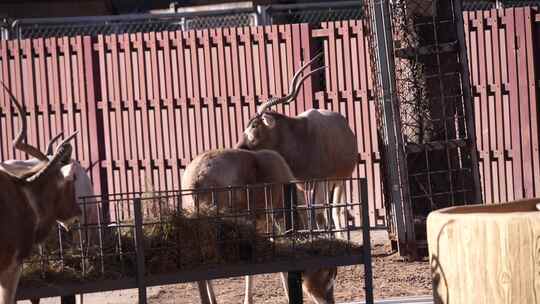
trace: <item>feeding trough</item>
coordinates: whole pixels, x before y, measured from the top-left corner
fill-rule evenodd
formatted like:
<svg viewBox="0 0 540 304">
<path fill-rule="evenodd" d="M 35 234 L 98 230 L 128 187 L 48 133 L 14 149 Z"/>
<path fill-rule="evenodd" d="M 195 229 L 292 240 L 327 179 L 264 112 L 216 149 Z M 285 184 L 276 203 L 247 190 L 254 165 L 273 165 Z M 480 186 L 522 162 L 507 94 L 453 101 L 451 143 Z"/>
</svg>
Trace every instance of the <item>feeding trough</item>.
<svg viewBox="0 0 540 304">
<path fill-rule="evenodd" d="M 430 213 L 427 222 L 427 233 L 435 303 L 540 303 L 540 231 L 540 199 L 530 199 L 495 205 L 474 205 L 446 208 Z"/>
</svg>

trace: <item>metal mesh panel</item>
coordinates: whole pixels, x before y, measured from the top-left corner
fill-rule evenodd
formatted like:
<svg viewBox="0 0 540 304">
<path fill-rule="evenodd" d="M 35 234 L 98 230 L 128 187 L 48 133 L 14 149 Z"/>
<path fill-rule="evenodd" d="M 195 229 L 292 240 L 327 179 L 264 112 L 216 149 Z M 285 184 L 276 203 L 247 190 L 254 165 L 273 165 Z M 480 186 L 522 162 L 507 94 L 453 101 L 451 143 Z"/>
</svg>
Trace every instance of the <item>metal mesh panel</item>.
<svg viewBox="0 0 540 304">
<path fill-rule="evenodd" d="M 525 1 L 501 0 L 499 1 L 465 1 L 463 4 L 463 10 L 485 10 L 497 8 L 510 7 L 536 6 L 540 6 L 540 1 L 536 0 L 537 1 Z"/>
<path fill-rule="evenodd" d="M 322 2 L 306 3 L 301 5 L 295 4 L 263 6 L 226 10 L 176 13 L 168 14 L 146 14 L 90 17 L 49 18 L 29 19 L 24 19 L 11 23 L 6 24 L 2 39 L 26 38 L 74 36 L 79 35 L 119 34 L 124 33 L 184 30 L 226 27 L 236 27 L 292 23 L 309 23 L 316 27 L 320 26 L 320 22 L 341 20 L 362 19 L 361 1 L 336 1 L 334 2 Z"/>
<path fill-rule="evenodd" d="M 158 16 L 154 15 L 126 15 L 124 16 L 94 17 L 68 18 L 42 19 L 29 19 L 14 23 L 11 34 L 13 38 L 18 37 L 22 39 L 44 37 L 42 38 L 84 35 L 96 36 L 100 34 L 118 34 L 127 33 L 182 30 L 184 27 L 184 20 L 183 16 L 167 15 Z"/>
<path fill-rule="evenodd" d="M 397 1 L 392 3 L 393 31 L 395 41 L 396 71 L 396 81 L 400 110 L 402 133 L 408 154 L 409 179 L 411 195 L 414 201 L 413 208 L 419 216 L 426 216 L 429 211 L 460 202 L 474 201 L 472 186 L 463 182 L 470 176 L 472 166 L 468 144 L 471 140 L 467 127 L 465 111 L 465 101 L 461 81 L 462 73 L 456 26 L 461 19 L 453 13 L 454 1 L 439 1 L 435 7 L 430 1 Z"/>
<path fill-rule="evenodd" d="M 185 21 L 185 29 L 204 29 L 208 28 L 229 27 L 253 26 L 257 25 L 257 17 L 255 13 L 246 13 L 242 14 L 229 15 L 211 16 L 204 16 L 188 18 Z"/>
<path fill-rule="evenodd" d="M 392 234 L 398 234 L 406 254 L 415 255 L 417 246 L 426 243 L 426 218 L 430 211 L 450 206 L 475 202 L 479 197 L 479 183 L 474 134 L 474 125 L 468 80 L 468 65 L 465 58 L 461 0 L 428 1 L 424 0 L 368 1 L 373 7 L 382 6 L 389 8 L 390 22 L 378 20 L 376 36 L 380 42 L 381 31 L 391 31 L 392 40 L 386 39 L 386 45 L 376 45 L 371 48 L 387 48 L 394 56 L 385 63 L 379 57 L 379 68 L 390 75 L 385 88 L 378 87 L 379 91 L 393 96 L 382 96 L 380 126 L 384 133 L 384 157 L 385 175 L 387 197 L 391 197 L 393 206 L 386 208 L 394 212 L 392 227 L 405 232 L 391 231 Z"/>
<path fill-rule="evenodd" d="M 229 14 L 217 14 L 209 12 L 205 14 L 168 14 L 152 15 L 148 14 L 95 17 L 56 18 L 44 19 L 24 19 L 13 23 L 9 31 L 9 35 L 12 39 L 18 37 L 22 39 L 44 37 L 42 38 L 53 37 L 84 35 L 96 36 L 102 34 L 120 34 L 125 33 L 169 31 L 224 27 L 252 26 L 257 24 L 257 17 L 255 13 L 249 12 L 237 12 Z"/>
<path fill-rule="evenodd" d="M 287 9 L 273 10 L 270 12 L 271 18 L 273 24 L 290 23 L 308 23 L 316 27 L 320 26 L 320 22 L 326 22 L 344 20 L 352 20 L 361 19 L 363 14 L 361 8 L 359 10 L 360 4 L 356 4 L 356 7 L 344 8 L 310 9 Z"/>
</svg>

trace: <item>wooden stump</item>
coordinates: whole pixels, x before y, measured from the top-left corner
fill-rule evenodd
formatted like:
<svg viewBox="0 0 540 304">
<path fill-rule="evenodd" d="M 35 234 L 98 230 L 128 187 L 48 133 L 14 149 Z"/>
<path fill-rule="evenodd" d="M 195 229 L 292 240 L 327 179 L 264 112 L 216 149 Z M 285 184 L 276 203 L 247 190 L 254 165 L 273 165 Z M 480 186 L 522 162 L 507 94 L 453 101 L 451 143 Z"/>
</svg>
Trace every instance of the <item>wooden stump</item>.
<svg viewBox="0 0 540 304">
<path fill-rule="evenodd" d="M 447 208 L 431 212 L 427 220 L 427 234 L 435 303 L 457 304 L 476 303 L 496 304 L 501 303 L 540 303 L 540 212 L 537 208 L 540 199 L 531 199 L 496 205 L 476 205 Z"/>
</svg>

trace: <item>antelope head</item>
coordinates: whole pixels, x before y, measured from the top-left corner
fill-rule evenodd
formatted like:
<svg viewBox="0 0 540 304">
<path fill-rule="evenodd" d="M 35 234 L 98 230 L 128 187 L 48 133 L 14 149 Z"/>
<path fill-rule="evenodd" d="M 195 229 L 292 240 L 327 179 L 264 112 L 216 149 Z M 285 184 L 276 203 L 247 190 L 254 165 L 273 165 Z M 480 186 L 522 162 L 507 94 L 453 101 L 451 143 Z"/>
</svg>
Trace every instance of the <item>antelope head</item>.
<svg viewBox="0 0 540 304">
<path fill-rule="evenodd" d="M 3 82 L 0 82 L 15 106 L 21 119 L 21 128 L 13 142 L 14 148 L 27 153 L 37 159 L 38 161 L 35 165 L 28 168 L 23 172 L 14 173 L 0 168 L 4 173 L 17 181 L 25 192 L 30 193 L 35 199 L 44 200 L 50 200 L 51 207 L 54 211 L 56 219 L 63 224 L 74 217 L 80 215 L 81 211 L 74 199 L 73 174 L 74 174 L 73 165 L 70 161 L 71 159 L 72 147 L 68 142 L 76 136 L 78 132 L 75 132 L 66 138 L 58 145 L 53 154 L 52 149 L 52 144 L 59 138 L 61 134 L 52 139 L 47 148 L 47 155 L 43 153 L 37 148 L 22 141 L 26 138 L 27 128 L 25 116 L 23 108 Z"/>
<path fill-rule="evenodd" d="M 326 68 L 326 66 L 319 67 L 302 76 L 303 71 L 314 62 L 320 58 L 323 53 L 319 53 L 312 59 L 303 65 L 293 76 L 289 86 L 289 92 L 286 96 L 278 98 L 275 97 L 271 98 L 259 107 L 255 116 L 249 122 L 241 140 L 237 144 L 235 148 L 255 150 L 275 147 L 280 140 L 278 131 L 276 126 L 280 125 L 279 120 L 284 116 L 269 110 L 274 106 L 280 104 L 287 104 L 295 100 L 299 93 L 303 82 L 311 75 Z"/>
</svg>

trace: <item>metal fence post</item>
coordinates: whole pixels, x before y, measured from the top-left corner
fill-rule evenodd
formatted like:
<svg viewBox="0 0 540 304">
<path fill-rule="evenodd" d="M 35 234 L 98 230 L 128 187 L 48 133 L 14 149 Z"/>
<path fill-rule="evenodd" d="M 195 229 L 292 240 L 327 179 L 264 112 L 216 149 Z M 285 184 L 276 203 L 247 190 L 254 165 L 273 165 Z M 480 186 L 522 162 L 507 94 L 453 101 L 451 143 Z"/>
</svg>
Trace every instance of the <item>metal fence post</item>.
<svg viewBox="0 0 540 304">
<path fill-rule="evenodd" d="M 362 214 L 362 221 L 363 243 L 362 245 L 363 249 L 364 278 L 365 284 L 365 298 L 366 304 L 372 304 L 374 300 L 373 295 L 372 265 L 370 235 L 369 209 L 368 198 L 368 194 L 367 179 L 359 179 L 360 186 L 359 184 L 361 202 Z"/>
<path fill-rule="evenodd" d="M 284 192 L 285 196 L 284 200 L 285 216 L 285 230 L 294 232 L 296 224 L 297 225 L 295 220 L 296 212 L 297 199 L 296 194 L 296 186 L 293 182 L 288 184 L 284 185 Z M 300 271 L 292 271 L 288 273 L 288 282 L 289 304 L 299 304 L 303 303 L 302 294 L 302 277 Z"/>
<path fill-rule="evenodd" d="M 145 268 L 144 245 L 143 224 L 142 215 L 141 198 L 134 198 L 134 208 L 135 230 L 136 255 L 137 263 L 137 272 L 136 277 L 138 288 L 138 292 L 139 304 L 146 304 L 147 302 L 145 280 Z"/>
<path fill-rule="evenodd" d="M 285 218 L 285 227 L 286 231 L 290 230 L 295 231 L 298 226 L 298 221 L 294 220 L 297 218 L 297 204 L 298 204 L 296 188 L 296 184 L 291 183 L 285 185 L 284 191 L 285 195 L 284 203 L 284 207 L 286 211 Z"/>
<path fill-rule="evenodd" d="M 270 25 L 271 21 L 270 16 L 268 12 L 269 10 L 269 6 L 267 5 L 257 5 L 256 8 L 257 26 L 261 26 Z"/>
<path fill-rule="evenodd" d="M 388 0 L 370 1 L 369 12 L 371 16 L 371 25 L 375 39 L 379 73 L 377 81 L 381 89 L 380 102 L 384 121 L 385 171 L 389 184 L 385 186 L 391 200 L 390 204 L 393 210 L 398 239 L 398 247 L 400 254 L 407 255 L 413 259 L 416 259 L 416 244 L 411 205 L 408 194 L 408 173 L 404 145 L 401 130 L 400 112 L 396 95 L 396 83 L 395 66 L 393 57 L 394 53 L 391 26 L 390 9 Z"/>
<path fill-rule="evenodd" d="M 288 291 L 289 293 L 289 304 L 302 304 L 303 302 L 302 287 L 302 281 L 301 272 L 299 271 L 294 271 L 292 272 L 288 272 L 288 279 L 287 277 L 289 289 Z"/>
<path fill-rule="evenodd" d="M 71 295 L 67 296 L 62 296 L 61 299 L 61 304 L 75 304 L 76 302 L 76 300 L 75 295 Z"/>
<path fill-rule="evenodd" d="M 465 106 L 466 128 L 469 135 L 468 141 L 471 152 L 472 172 L 474 185 L 475 199 L 475 203 L 483 203 L 479 167 L 478 152 L 476 142 L 476 130 L 474 118 L 474 114 L 470 74 L 467 53 L 467 47 L 465 39 L 465 35 L 462 5 L 461 0 L 457 0 L 453 2 L 456 19 L 457 34 L 459 47 L 459 53 L 461 65 L 461 70 L 462 92 Z M 497 1 L 497 7 L 501 2 Z"/>
</svg>

